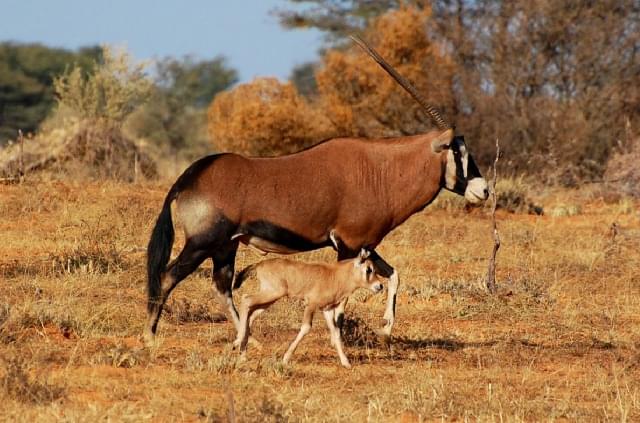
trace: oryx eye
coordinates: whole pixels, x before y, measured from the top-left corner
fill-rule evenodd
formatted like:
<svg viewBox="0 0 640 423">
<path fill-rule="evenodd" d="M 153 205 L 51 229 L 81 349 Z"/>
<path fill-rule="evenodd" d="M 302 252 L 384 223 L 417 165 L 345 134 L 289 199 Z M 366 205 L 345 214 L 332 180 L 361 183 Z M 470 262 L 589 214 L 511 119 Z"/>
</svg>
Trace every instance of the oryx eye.
<svg viewBox="0 0 640 423">
<path fill-rule="evenodd" d="M 366 271 L 367 275 L 370 275 L 373 271 L 374 270 L 370 267 L 367 267 Z"/>
</svg>

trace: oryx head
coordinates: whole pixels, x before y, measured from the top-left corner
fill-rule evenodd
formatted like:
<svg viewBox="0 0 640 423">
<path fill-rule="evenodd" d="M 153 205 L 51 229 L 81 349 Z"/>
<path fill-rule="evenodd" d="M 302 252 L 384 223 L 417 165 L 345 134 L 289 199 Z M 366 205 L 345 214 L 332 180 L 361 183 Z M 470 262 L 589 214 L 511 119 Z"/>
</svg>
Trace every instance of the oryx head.
<svg viewBox="0 0 640 423">
<path fill-rule="evenodd" d="M 452 127 L 446 123 L 437 110 L 430 105 L 407 79 L 402 76 L 389 64 L 370 46 L 363 40 L 356 36 L 350 37 L 364 50 L 393 78 L 422 106 L 433 122 L 443 132 L 432 142 L 432 148 L 435 153 L 446 153 L 446 168 L 444 178 L 444 187 L 451 191 L 464 196 L 470 203 L 479 203 L 486 200 L 489 194 L 487 182 L 482 176 L 468 150 L 462 136 L 455 136 Z"/>
<path fill-rule="evenodd" d="M 446 164 L 443 177 L 444 185 L 446 189 L 463 196 L 471 203 L 476 204 L 486 200 L 489 196 L 488 185 L 486 181 L 482 176 L 473 158 L 469 153 L 463 136 L 454 136 L 452 128 L 445 131 L 432 142 L 432 148 L 435 153 L 446 154 Z"/>
</svg>

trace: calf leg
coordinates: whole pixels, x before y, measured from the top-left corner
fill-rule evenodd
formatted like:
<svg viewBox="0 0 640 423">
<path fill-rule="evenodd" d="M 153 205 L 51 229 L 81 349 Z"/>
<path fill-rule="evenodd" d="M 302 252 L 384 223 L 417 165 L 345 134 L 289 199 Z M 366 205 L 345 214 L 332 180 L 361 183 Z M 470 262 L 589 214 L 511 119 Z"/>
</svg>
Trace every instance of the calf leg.
<svg viewBox="0 0 640 423">
<path fill-rule="evenodd" d="M 343 348 L 340 331 L 336 326 L 334 320 L 334 310 L 328 310 L 323 312 L 328 327 L 330 332 L 331 340 L 332 345 L 335 347 L 339 356 L 341 364 L 345 367 L 350 368 L 351 366 L 343 350 Z"/>
<path fill-rule="evenodd" d="M 334 321 L 340 331 L 344 324 L 344 317 L 347 301 L 348 303 L 348 297 L 345 297 L 333 311 Z M 340 241 L 337 242 L 338 254 L 338 261 L 355 258 L 359 255 L 359 250 L 353 250 L 347 247 Z"/>
<path fill-rule="evenodd" d="M 241 352 L 246 350 L 250 335 L 250 328 L 255 316 L 263 311 L 284 295 L 284 293 L 280 291 L 276 291 L 272 292 L 261 292 L 257 294 L 244 296 L 240 308 L 240 315 L 238 329 L 238 335 L 234 345 L 239 345 Z"/>
<path fill-rule="evenodd" d="M 293 353 L 301 341 L 306 335 L 310 330 L 312 326 L 312 321 L 315 310 L 315 306 L 307 305 L 304 311 L 303 322 L 299 333 L 286 352 L 283 358 L 283 363 L 288 363 Z"/>
</svg>

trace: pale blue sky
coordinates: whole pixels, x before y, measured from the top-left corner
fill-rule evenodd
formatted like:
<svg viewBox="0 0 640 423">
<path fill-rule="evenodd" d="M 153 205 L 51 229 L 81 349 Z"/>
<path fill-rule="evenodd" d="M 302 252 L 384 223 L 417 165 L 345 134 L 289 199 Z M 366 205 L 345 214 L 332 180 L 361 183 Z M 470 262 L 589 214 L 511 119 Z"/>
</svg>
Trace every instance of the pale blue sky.
<svg viewBox="0 0 640 423">
<path fill-rule="evenodd" d="M 256 76 L 276 76 L 282 79 L 288 77 L 293 66 L 315 59 L 321 43 L 321 34 L 314 30 L 284 31 L 270 12 L 275 9 L 292 6 L 285 0 L 101 0 L 0 0 L 0 41 L 37 42 L 51 46 L 69 48 L 106 43 L 126 46 L 136 59 L 148 59 L 169 56 L 179 57 L 189 54 L 201 59 L 209 59 L 221 54 L 228 58 L 228 63 L 239 71 L 241 82 L 249 81 Z"/>
</svg>

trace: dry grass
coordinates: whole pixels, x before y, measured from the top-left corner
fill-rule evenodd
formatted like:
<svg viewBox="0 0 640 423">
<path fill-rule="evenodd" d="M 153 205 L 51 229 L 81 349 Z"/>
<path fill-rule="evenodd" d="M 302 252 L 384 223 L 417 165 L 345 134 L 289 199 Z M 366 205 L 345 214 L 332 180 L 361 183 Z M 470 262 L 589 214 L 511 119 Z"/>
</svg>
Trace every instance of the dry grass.
<svg viewBox="0 0 640 423">
<path fill-rule="evenodd" d="M 548 420 L 637 421 L 640 417 L 640 277 L 638 273 L 640 232 L 639 202 L 625 198 L 608 204 L 585 190 L 537 194 L 546 211 L 565 203 L 579 206 L 579 212 L 541 216 L 498 212 L 503 247 L 498 254 L 499 295 L 489 296 L 482 288 L 491 244 L 489 216 L 482 208 L 470 212 L 444 207 L 427 208 L 389 236 L 378 251 L 399 269 L 402 281 L 398 302 L 398 322 L 391 340 L 373 336 L 383 314 L 384 298 L 360 291 L 351 299 L 345 333 L 346 350 L 355 369 L 341 369 L 320 316 L 288 367 L 278 361 L 299 328 L 302 308 L 296 301 L 281 300 L 256 321 L 254 334 L 263 347 L 250 349 L 244 361 L 229 346 L 235 335 L 230 323 L 222 321 L 209 280 L 210 264 L 189 278 L 174 293 L 160 325 L 159 345 L 152 350 L 143 349 L 140 337 L 145 315 L 144 247 L 166 188 L 152 185 L 42 183 L 0 187 L 0 281 L 3 291 L 0 304 L 0 420 L 67 421 L 225 421 L 232 408 L 238 421 L 315 421 Z M 333 252 L 326 250 L 298 256 L 305 260 L 333 260 Z M 240 250 L 239 267 L 260 259 L 252 251 Z"/>
</svg>

